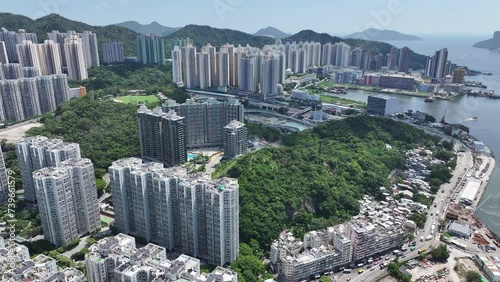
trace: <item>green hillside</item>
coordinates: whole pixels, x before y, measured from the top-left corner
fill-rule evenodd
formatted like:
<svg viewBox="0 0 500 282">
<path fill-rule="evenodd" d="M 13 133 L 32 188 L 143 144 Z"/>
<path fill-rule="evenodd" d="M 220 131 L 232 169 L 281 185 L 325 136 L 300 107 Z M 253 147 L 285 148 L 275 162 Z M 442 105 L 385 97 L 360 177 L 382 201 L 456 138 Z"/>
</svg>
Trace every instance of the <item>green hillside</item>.
<svg viewBox="0 0 500 282">
<path fill-rule="evenodd" d="M 16 31 L 19 29 L 24 29 L 28 32 L 33 32 L 37 34 L 40 41 L 47 39 L 47 33 L 53 30 L 57 30 L 60 32 L 65 32 L 69 30 L 73 30 L 77 32 L 82 32 L 87 30 L 96 33 L 99 44 L 99 48 L 101 48 L 101 43 L 116 41 L 123 42 L 126 56 L 135 56 L 135 43 L 137 33 L 129 29 L 112 25 L 106 26 L 92 26 L 82 22 L 70 20 L 56 14 L 51 14 L 36 20 L 33 20 L 25 16 L 8 13 L 0 13 L 0 26 L 12 31 Z"/>
</svg>

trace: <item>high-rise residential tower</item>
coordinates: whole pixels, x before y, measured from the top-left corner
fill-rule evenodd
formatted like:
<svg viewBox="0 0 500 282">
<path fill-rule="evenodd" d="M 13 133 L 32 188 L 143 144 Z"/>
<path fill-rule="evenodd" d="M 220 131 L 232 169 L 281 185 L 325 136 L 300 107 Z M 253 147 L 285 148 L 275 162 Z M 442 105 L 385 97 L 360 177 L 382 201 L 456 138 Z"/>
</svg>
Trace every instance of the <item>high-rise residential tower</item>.
<svg viewBox="0 0 500 282">
<path fill-rule="evenodd" d="M 40 71 L 41 75 L 47 75 L 62 74 L 61 46 L 58 43 L 51 40 L 45 40 L 43 44 L 37 44 L 38 55 L 40 60 Z"/>
<path fill-rule="evenodd" d="M 182 69 L 182 60 L 181 51 L 178 46 L 174 46 L 174 48 L 171 52 L 172 62 L 172 70 L 173 82 L 178 85 L 179 85 L 183 82 Z"/>
<path fill-rule="evenodd" d="M 7 202 L 9 191 L 9 175 L 4 160 L 2 148 L 0 146 L 0 204 L 3 204 L 6 200 Z"/>
<path fill-rule="evenodd" d="M 41 69 L 37 46 L 38 45 L 33 42 L 28 40 L 24 40 L 19 44 L 16 45 L 17 52 L 19 61 L 22 67 L 34 67 L 38 69 L 39 70 Z"/>
<path fill-rule="evenodd" d="M 81 35 L 82 41 L 84 45 L 84 49 L 83 47 L 84 52 L 85 64 L 88 67 L 86 68 L 98 66 L 100 65 L 98 49 L 98 45 L 97 38 L 96 34 L 89 31 L 84 31 Z"/>
<path fill-rule="evenodd" d="M 124 62 L 125 58 L 124 54 L 124 50 L 122 42 L 112 42 L 108 43 L 104 43 L 102 44 L 103 56 L 103 62 L 107 64 L 120 63 Z"/>
<path fill-rule="evenodd" d="M 247 152 L 248 144 L 248 130 L 244 124 L 238 121 L 234 120 L 230 123 L 224 127 L 224 142 L 223 146 L 224 150 L 224 158 L 231 159 L 237 156 L 245 154 Z"/>
<path fill-rule="evenodd" d="M 136 43 L 137 45 L 137 59 L 139 63 L 146 64 L 165 64 L 166 59 L 165 54 L 165 49 L 164 40 L 158 36 L 150 34 L 146 35 L 138 35 Z"/>
<path fill-rule="evenodd" d="M 87 67 L 85 60 L 86 56 L 85 56 L 83 40 L 74 33 L 68 33 L 68 35 L 65 39 L 64 47 L 65 51 L 64 51 L 66 58 L 68 77 L 71 80 L 83 80 L 88 78 Z"/>
</svg>

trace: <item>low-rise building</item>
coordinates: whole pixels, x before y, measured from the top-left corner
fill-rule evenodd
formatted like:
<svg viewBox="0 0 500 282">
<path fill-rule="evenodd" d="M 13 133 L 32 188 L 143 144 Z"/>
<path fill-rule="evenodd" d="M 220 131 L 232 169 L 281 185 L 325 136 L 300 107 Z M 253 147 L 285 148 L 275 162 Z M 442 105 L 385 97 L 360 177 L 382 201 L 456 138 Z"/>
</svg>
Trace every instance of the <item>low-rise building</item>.
<svg viewBox="0 0 500 282">
<path fill-rule="evenodd" d="M 470 238 L 471 232 L 472 234 L 469 224 L 465 223 L 457 222 L 458 221 L 453 221 L 449 224 L 448 228 L 448 232 L 449 234 L 457 237 L 466 238 Z"/>
<path fill-rule="evenodd" d="M 500 259 L 496 257 L 485 256 L 481 256 L 477 254 L 473 256 L 474 263 L 475 262 L 478 266 L 480 270 L 485 274 L 489 281 L 494 282 L 499 282 L 500 280 Z"/>
<path fill-rule="evenodd" d="M 165 248 L 150 243 L 143 248 L 137 248 L 133 237 L 123 234 L 119 234 L 114 237 L 101 239 L 89 248 L 89 252 L 85 257 L 85 263 L 88 275 L 88 282 L 134 281 L 152 281 L 156 282 L 179 281 L 183 281 L 187 282 L 191 281 L 200 282 L 216 281 L 227 282 L 237 282 L 237 275 L 234 271 L 220 267 L 217 267 L 211 274 L 203 274 L 200 270 L 200 260 L 183 254 L 176 259 L 171 261 L 166 258 L 166 252 Z"/>
<path fill-rule="evenodd" d="M 386 116 L 400 112 L 401 112 L 401 108 L 399 103 L 399 99 L 395 97 L 380 95 L 375 96 L 369 96 L 368 98 L 367 113 L 373 115 Z"/>
</svg>

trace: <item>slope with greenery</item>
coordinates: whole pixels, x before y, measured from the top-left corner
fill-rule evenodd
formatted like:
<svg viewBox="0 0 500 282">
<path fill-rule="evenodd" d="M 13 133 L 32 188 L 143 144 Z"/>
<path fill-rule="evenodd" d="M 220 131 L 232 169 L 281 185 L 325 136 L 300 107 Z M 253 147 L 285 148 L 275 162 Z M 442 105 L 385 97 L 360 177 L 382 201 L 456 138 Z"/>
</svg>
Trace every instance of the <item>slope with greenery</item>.
<svg viewBox="0 0 500 282">
<path fill-rule="evenodd" d="M 61 32 L 65 32 L 69 30 L 73 30 L 77 32 L 90 31 L 96 33 L 99 44 L 99 48 L 101 48 L 101 43 L 116 41 L 122 42 L 124 46 L 126 56 L 135 56 L 135 52 L 136 46 L 135 42 L 137 33 L 129 29 L 112 25 L 104 26 L 92 26 L 85 23 L 71 20 L 56 14 L 51 14 L 41 18 L 34 20 L 24 16 L 8 13 L 0 13 L 0 26 L 12 31 L 16 31 L 19 29 L 24 29 L 28 32 L 33 32 L 37 34 L 39 42 L 47 39 L 47 33 L 53 30 L 57 30 Z"/>
<path fill-rule="evenodd" d="M 216 170 L 214 177 L 225 176 L 238 178 L 240 187 L 240 238 L 244 241 L 257 240 L 262 247 L 268 246 L 284 229 L 290 229 L 300 238 L 304 232 L 343 222 L 359 212 L 358 200 L 365 194 L 380 196 L 379 187 L 389 184 L 387 177 L 392 169 L 404 166 L 405 160 L 403 151 L 416 144 L 434 145 L 437 141 L 423 132 L 408 125 L 390 120 L 365 116 L 360 116 L 341 121 L 324 123 L 311 130 L 284 136 L 283 141 L 286 146 L 279 148 L 266 148 L 224 164 Z M 391 144 L 393 148 L 387 149 L 386 144 Z"/>
</svg>

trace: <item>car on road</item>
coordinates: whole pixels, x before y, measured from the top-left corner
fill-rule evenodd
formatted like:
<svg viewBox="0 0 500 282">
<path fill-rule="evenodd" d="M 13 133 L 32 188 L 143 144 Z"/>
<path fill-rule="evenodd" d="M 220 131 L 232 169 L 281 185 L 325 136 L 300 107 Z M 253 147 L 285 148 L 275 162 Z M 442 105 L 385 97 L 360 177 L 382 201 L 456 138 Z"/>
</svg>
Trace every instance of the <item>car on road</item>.
<svg viewBox="0 0 500 282">
<path fill-rule="evenodd" d="M 361 274 L 365 271 L 363 269 L 359 269 L 358 272 L 358 274 Z"/>
<path fill-rule="evenodd" d="M 373 265 L 370 269 L 370 271 L 374 271 L 375 269 L 375 267 Z"/>
</svg>

